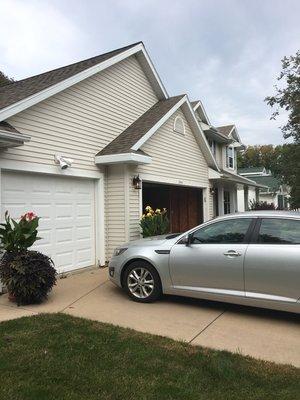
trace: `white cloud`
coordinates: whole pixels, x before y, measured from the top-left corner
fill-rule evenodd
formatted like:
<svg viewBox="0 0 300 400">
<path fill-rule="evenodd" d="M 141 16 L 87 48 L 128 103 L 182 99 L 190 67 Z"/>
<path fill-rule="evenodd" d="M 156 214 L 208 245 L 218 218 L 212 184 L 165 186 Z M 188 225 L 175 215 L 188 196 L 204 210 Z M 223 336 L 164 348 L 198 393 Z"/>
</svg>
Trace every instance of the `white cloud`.
<svg viewBox="0 0 300 400">
<path fill-rule="evenodd" d="M 247 2 L 236 0 L 147 0 L 143 1 L 133 0 L 87 0 L 83 1 L 65 0 L 0 0 L 1 15 L 0 38 L 1 69 L 10 76 L 20 78 L 83 59 L 136 41 L 143 40 L 170 95 L 188 93 L 191 99 L 201 99 L 214 125 L 235 123 L 245 144 L 264 143 L 279 143 L 283 141 L 279 126 L 284 124 L 284 115 L 281 120 L 270 121 L 271 110 L 262 99 L 271 94 L 281 67 L 280 60 L 284 55 L 292 54 L 299 48 L 300 26 L 299 22 L 300 4 L 298 0 L 254 0 Z"/>
<path fill-rule="evenodd" d="M 0 27 L 0 38 L 1 68 L 9 75 L 18 78 L 26 77 L 28 75 L 33 75 L 42 71 L 66 64 L 72 61 L 77 48 L 80 49 L 84 35 L 73 23 L 56 8 L 44 1 L 0 0 L 0 7 L 2 16 Z"/>
</svg>

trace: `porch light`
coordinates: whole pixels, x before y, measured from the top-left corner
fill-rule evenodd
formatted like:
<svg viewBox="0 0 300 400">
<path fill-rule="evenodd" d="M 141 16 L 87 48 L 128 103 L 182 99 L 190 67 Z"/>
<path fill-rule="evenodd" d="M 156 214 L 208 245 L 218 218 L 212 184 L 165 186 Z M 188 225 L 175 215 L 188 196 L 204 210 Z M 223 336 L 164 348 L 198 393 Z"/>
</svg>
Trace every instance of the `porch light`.
<svg viewBox="0 0 300 400">
<path fill-rule="evenodd" d="M 210 194 L 213 195 L 215 194 L 215 188 L 211 187 L 210 190 Z"/>
<path fill-rule="evenodd" d="M 142 184 L 141 184 L 142 182 L 140 178 L 139 179 L 139 175 L 135 176 L 134 176 L 132 180 L 133 187 L 136 189 L 140 189 L 142 188 Z"/>
</svg>

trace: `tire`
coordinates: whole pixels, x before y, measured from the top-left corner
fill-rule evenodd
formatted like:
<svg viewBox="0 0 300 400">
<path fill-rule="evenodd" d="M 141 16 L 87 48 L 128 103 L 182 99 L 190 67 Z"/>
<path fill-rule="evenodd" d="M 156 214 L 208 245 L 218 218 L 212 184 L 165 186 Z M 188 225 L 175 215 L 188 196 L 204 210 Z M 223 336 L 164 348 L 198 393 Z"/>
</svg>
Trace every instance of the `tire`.
<svg viewBox="0 0 300 400">
<path fill-rule="evenodd" d="M 138 260 L 131 263 L 126 269 L 124 274 L 123 283 L 123 287 L 131 299 L 137 302 L 144 303 L 150 303 L 155 301 L 161 297 L 162 293 L 162 287 L 160 278 L 155 268 L 151 264 L 146 261 L 142 260 L 138 261 Z"/>
</svg>

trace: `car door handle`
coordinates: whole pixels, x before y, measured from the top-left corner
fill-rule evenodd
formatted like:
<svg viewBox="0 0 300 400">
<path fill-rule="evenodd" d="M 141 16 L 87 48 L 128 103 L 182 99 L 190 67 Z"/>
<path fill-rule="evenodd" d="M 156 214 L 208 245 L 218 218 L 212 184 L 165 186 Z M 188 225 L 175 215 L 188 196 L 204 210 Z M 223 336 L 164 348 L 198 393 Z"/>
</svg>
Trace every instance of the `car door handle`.
<svg viewBox="0 0 300 400">
<path fill-rule="evenodd" d="M 225 251 L 224 255 L 230 257 L 238 257 L 242 255 L 242 254 L 238 252 L 233 250 L 230 250 L 226 252 Z"/>
</svg>

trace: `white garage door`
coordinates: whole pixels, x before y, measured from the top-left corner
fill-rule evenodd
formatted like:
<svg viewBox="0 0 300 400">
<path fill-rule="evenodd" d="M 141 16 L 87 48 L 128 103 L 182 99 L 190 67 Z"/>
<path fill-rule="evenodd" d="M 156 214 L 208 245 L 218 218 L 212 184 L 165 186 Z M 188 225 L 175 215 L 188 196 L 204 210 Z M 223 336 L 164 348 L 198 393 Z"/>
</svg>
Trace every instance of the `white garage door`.
<svg viewBox="0 0 300 400">
<path fill-rule="evenodd" d="M 2 200 L 1 204 L 2 218 L 7 209 L 11 216 L 17 219 L 27 211 L 32 211 L 41 217 L 39 235 L 42 239 L 35 244 L 32 248 L 50 256 L 53 260 L 58 271 L 62 272 L 94 265 L 95 261 L 95 192 L 93 180 L 25 173 L 3 172 L 1 183 Z"/>
</svg>

